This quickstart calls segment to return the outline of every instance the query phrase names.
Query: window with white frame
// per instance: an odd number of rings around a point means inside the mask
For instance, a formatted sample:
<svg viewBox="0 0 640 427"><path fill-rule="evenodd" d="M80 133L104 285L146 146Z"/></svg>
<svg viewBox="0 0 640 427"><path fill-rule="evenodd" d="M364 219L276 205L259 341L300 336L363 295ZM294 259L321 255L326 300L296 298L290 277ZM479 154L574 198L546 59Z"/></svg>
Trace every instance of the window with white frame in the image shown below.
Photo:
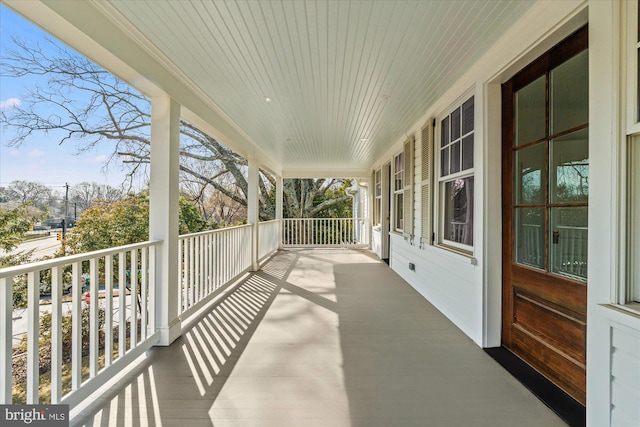
<svg viewBox="0 0 640 427"><path fill-rule="evenodd" d="M374 218L373 225L380 225L381 223L382 192L381 169L379 169L374 172Z"/></svg>
<svg viewBox="0 0 640 427"><path fill-rule="evenodd" d="M620 303L640 303L640 83L640 9L638 1L627 2L627 67L628 73L626 93L628 97L627 109L628 171L628 191L629 221L627 225L628 247L629 252L628 277L628 284L625 295L621 295Z"/></svg>
<svg viewBox="0 0 640 427"><path fill-rule="evenodd" d="M472 249L473 245L474 213L474 97L472 96L451 110L439 120L438 169L438 204L437 208L438 226L438 243L444 245L466 250Z"/></svg>
<svg viewBox="0 0 640 427"><path fill-rule="evenodd" d="M394 157L394 185L393 189L394 213L394 231L403 232L404 222L404 182L405 178L404 173L404 152L402 152Z"/></svg>

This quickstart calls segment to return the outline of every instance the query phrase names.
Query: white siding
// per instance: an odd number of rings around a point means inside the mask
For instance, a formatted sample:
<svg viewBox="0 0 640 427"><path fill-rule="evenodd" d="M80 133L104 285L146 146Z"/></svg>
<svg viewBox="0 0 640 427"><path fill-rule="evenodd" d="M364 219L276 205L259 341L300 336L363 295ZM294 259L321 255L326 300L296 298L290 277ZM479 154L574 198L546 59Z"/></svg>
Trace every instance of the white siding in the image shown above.
<svg viewBox="0 0 640 427"><path fill-rule="evenodd" d="M468 258L436 248L430 247L422 250L416 245L407 245L401 235L391 234L391 251L390 266L422 295L444 314L466 334L481 346L482 338L482 295L480 283L480 268L473 266ZM415 264L415 271L409 271L409 263Z"/></svg>
<svg viewBox="0 0 640 427"><path fill-rule="evenodd" d="M611 327L611 426L640 426L640 333L622 325L613 323Z"/></svg>

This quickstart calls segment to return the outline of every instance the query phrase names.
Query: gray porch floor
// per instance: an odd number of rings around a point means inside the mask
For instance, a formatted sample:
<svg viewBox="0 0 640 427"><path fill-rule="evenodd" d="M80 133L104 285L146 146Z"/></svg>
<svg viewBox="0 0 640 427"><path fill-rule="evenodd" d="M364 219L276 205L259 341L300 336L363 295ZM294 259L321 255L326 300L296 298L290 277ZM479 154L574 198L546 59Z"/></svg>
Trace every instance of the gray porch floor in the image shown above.
<svg viewBox="0 0 640 427"><path fill-rule="evenodd" d="M404 426L553 426L565 424L387 266L365 251L333 249L278 252L258 273L250 276L171 346L153 348L139 367L122 378L119 384L83 406L83 410L72 421L72 425L105 426L226 427L265 426L283 427Z"/></svg>

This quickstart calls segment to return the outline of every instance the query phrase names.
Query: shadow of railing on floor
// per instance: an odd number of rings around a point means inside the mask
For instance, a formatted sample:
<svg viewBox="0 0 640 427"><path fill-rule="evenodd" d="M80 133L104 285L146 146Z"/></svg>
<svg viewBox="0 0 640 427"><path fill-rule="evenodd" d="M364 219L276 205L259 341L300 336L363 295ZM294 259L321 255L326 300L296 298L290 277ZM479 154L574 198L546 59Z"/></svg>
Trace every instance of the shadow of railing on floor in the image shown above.
<svg viewBox="0 0 640 427"><path fill-rule="evenodd" d="M251 274L236 289L225 296L213 306L211 310L190 328L169 347L154 347L148 353L148 357L129 374L110 387L114 392L105 394L82 410L72 421L72 426L117 426L132 425L151 426L162 425L162 420L183 420L188 425L188 418L209 419L208 412L217 397L251 338L281 288L278 284L261 274ZM270 267L275 274L287 276L295 262L295 258L286 257L283 261L274 264Z"/></svg>

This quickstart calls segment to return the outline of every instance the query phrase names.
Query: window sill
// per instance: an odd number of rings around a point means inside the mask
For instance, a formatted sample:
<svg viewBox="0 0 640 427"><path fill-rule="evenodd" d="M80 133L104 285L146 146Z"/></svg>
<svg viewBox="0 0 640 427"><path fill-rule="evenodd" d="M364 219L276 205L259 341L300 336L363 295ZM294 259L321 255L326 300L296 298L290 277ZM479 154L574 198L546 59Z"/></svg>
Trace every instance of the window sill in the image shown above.
<svg viewBox="0 0 640 427"><path fill-rule="evenodd" d="M435 244L431 247L433 247L447 253L454 255L458 258L462 258L466 260L469 260L472 265L477 265L477 260L474 256L473 250L464 250L460 248L455 247L442 244Z"/></svg>
<svg viewBox="0 0 640 427"><path fill-rule="evenodd" d="M604 318L622 325L629 327L633 329L640 330L640 304L636 303L629 303L627 304L600 304L596 307L596 311ZM636 306L636 309L631 308L632 304Z"/></svg>
<svg viewBox="0 0 640 427"><path fill-rule="evenodd" d="M614 305L617 307L622 310L629 312L636 315L640 315L640 302L629 302L625 304Z"/></svg>

